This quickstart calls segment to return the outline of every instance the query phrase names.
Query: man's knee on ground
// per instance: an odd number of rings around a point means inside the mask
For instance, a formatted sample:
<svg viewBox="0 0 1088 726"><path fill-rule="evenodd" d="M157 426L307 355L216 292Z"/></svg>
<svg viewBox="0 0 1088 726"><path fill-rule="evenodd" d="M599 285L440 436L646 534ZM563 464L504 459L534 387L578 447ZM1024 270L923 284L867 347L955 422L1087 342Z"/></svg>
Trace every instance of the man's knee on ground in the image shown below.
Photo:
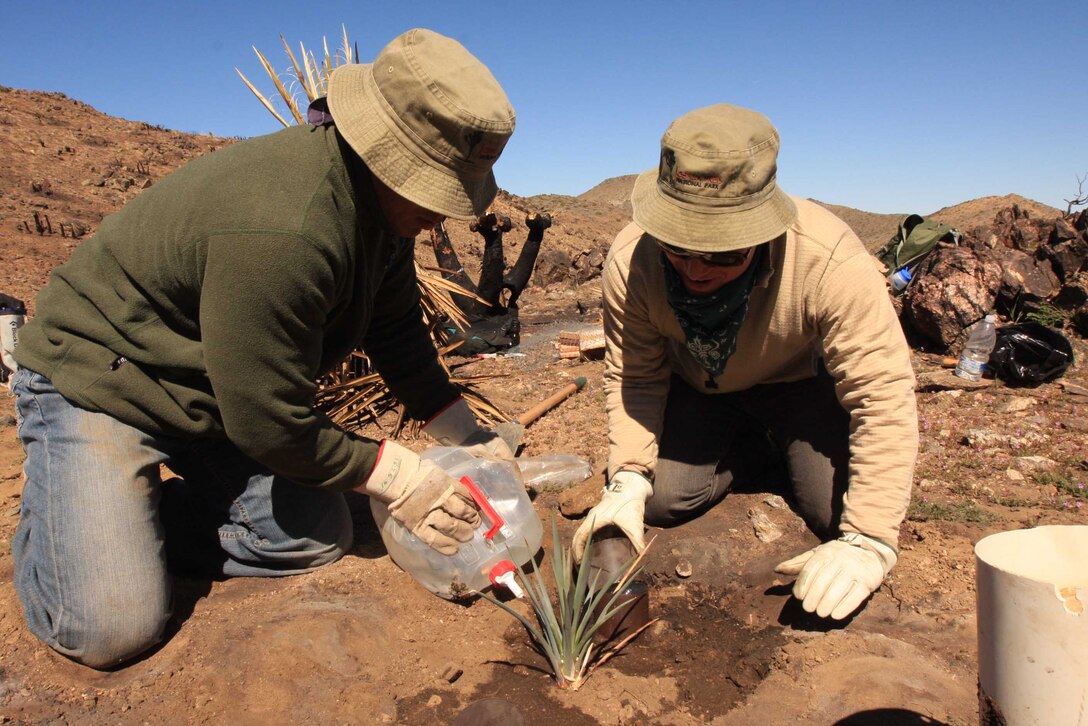
<svg viewBox="0 0 1088 726"><path fill-rule="evenodd" d="M353 544L353 530L349 527L342 530L342 535L337 542L315 546L299 553L299 557L308 569L316 569L336 562L349 552Z"/></svg>
<svg viewBox="0 0 1088 726"><path fill-rule="evenodd" d="M83 665L100 670L118 666L134 658L160 642L170 616L169 598L165 593L131 597L127 592L120 597L96 597L94 602L84 606L78 617L65 617L61 622L56 644L50 643L55 649Z"/></svg>

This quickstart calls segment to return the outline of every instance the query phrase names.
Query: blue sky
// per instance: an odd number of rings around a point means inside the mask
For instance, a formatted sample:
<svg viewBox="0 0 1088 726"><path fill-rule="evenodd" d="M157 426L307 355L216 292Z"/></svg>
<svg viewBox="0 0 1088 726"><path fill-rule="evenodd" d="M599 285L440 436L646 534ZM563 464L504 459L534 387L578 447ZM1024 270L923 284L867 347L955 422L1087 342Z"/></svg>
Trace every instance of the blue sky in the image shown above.
<svg viewBox="0 0 1088 726"><path fill-rule="evenodd" d="M190 132L252 137L280 128L243 85L234 70L237 66L267 94L275 93L251 48L256 45L285 74L289 64L278 37L318 50L323 38L338 47L343 24L367 63L392 37L412 27L427 27L456 38L488 65L507 91L518 114L518 129L495 169L501 187L522 196L544 193L578 194L610 177L655 167L660 137L671 120L694 108L724 101L767 114L783 135L778 182L790 193L874 212L927 212L981 196L1016 193L1063 209L1088 171L1088 97L1082 86L1088 51L1075 2L937 2L644 2L365 2L210 2L5 0L1 5L0 84L25 89L62 92L108 114Z"/></svg>

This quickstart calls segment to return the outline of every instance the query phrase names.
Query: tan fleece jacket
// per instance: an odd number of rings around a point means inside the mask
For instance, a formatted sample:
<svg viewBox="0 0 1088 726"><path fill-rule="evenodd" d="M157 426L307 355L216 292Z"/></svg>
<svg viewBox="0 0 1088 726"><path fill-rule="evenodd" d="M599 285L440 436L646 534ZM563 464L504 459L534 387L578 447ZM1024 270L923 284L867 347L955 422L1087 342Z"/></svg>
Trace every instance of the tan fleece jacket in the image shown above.
<svg viewBox="0 0 1088 726"><path fill-rule="evenodd" d="M752 294L749 312L739 332L736 349L714 389L705 386L707 375L686 350L683 332L666 300L662 255L654 240L633 223L620 232L612 245L604 270L604 320L607 345L605 379L610 439L609 474L628 467L653 477L670 376L675 372L696 389L708 395L748 389L757 384L796 381L814 376L820 357L835 380L838 399L850 416L850 470L841 529L875 537L894 547L908 505L918 445L917 412L909 350L881 276L863 245L847 225L825 209L805 199L794 198L799 214L783 241L772 242Z"/></svg>

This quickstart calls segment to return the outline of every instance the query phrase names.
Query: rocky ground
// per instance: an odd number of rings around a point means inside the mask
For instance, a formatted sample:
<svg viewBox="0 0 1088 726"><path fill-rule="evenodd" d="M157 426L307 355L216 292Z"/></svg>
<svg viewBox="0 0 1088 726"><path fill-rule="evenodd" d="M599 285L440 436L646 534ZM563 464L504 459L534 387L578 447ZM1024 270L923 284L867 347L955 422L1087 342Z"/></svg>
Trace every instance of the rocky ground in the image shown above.
<svg viewBox="0 0 1088 726"><path fill-rule="evenodd" d="M431 595L389 561L363 500L355 500L356 543L348 557L316 573L287 579L176 580L176 610L164 644L140 660L116 671L95 673L54 654L27 633L13 588L10 544L19 515L22 459L10 397L0 394L0 723L478 723L481 704L504 711L505 722L568 724L977 724L974 543L988 534L1040 524L1088 524L1088 462L1085 451L1088 392L1085 341L1071 334L1077 363L1058 380L1032 388L1011 388L997 381L966 385L941 366L941 354L915 353L922 441L911 510L901 532L899 565L862 611L846 623L830 623L805 615L789 595L789 582L774 574L774 564L815 544L815 539L776 495L775 485L732 494L710 514L680 527L658 531L646 562L655 624L594 674L580 691L558 690L517 622L487 602L451 603ZM521 199L506 195L498 208L516 219L528 211L554 211L557 222L546 241L558 261L568 260L566 274L540 280L523 295L523 355L473 360L458 366L457 373L481 376L476 388L508 414L525 410L579 375L589 384L527 429L525 456L573 453L590 462L595 477L575 488L537 492L533 503L547 527L554 521L565 541L580 521L576 517L595 497L607 451L601 360L560 359L553 344L560 333L597 325L600 289L592 270L603 246L624 221L622 202L564 198ZM177 163L168 131L112 119L65 98L0 88L0 205L0 240L4 250L0 290L31 301L46 275L79 242L57 232L60 222L81 224L90 235L101 217L133 194L132 185L98 186L99 154L120 159L116 170L135 169L146 142ZM20 230L35 210L52 218L54 234ZM479 244L466 227L450 233L469 260ZM193 155L229 141L182 136ZM407 445L420 451L429 441L409 437ZM152 165L148 180L166 171Z"/></svg>

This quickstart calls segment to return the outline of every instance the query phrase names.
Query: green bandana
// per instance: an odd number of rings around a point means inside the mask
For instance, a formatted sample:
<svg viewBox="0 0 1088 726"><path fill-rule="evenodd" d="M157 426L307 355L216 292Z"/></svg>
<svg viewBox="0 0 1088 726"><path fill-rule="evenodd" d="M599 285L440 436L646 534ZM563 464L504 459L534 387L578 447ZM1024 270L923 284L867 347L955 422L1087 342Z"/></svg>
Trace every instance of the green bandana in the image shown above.
<svg viewBox="0 0 1088 726"><path fill-rule="evenodd" d="M714 381L724 370L727 361L735 350L738 332L745 318L765 245L760 245L755 249L751 263L740 277L708 295L696 296L687 292L679 275L663 252L661 256L664 269L667 300L685 335L687 349L708 375L707 387L716 388Z"/></svg>

